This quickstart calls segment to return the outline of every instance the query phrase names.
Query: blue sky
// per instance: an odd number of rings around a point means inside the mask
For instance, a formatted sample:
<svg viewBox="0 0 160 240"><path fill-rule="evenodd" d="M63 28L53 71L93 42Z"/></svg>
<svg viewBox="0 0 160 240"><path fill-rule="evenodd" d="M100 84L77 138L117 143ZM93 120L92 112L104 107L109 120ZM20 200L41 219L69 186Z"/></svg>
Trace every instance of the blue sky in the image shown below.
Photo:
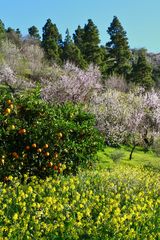
<svg viewBox="0 0 160 240"><path fill-rule="evenodd" d="M160 0L0 0L0 19L5 23L5 27L20 28L23 35L27 35L27 29L33 25L37 27L41 34L42 28L48 18L51 18L52 22L56 24L60 32L64 38L66 28L69 28L70 34L73 34L78 25L84 26L87 22L87 20L91 18L98 28L100 33L101 44L104 44L110 39L106 31L110 24L114 15L118 17L127 33L129 44L131 48L138 48L143 47L147 48L149 52L160 52Z"/></svg>

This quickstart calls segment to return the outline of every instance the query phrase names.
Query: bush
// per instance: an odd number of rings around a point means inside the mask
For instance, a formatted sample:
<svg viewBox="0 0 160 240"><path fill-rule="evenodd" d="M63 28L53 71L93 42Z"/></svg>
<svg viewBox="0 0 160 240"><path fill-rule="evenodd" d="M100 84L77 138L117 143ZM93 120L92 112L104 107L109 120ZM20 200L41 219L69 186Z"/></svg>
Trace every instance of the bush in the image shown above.
<svg viewBox="0 0 160 240"><path fill-rule="evenodd" d="M65 168L65 172L76 173L77 169L80 164L87 164L94 158L94 154L102 147L103 140L98 131L94 126L95 122L93 115L86 113L81 105L73 105L71 102L63 105L50 105L39 98L39 90L30 92L16 95L17 96L12 96L7 93L1 94L0 109L0 118L1 122L0 135L0 156L1 160L0 173L1 178L11 175L18 176L28 172L31 175L36 175L42 177L55 174L55 172L61 173Z"/></svg>
<svg viewBox="0 0 160 240"><path fill-rule="evenodd" d="M160 138L157 138L154 142L151 148L152 150L156 155L156 156L160 157Z"/></svg>
<svg viewBox="0 0 160 240"><path fill-rule="evenodd" d="M110 158L115 162L119 162L122 158L124 158L125 155L124 154L121 150L117 150L115 151L110 154Z"/></svg>

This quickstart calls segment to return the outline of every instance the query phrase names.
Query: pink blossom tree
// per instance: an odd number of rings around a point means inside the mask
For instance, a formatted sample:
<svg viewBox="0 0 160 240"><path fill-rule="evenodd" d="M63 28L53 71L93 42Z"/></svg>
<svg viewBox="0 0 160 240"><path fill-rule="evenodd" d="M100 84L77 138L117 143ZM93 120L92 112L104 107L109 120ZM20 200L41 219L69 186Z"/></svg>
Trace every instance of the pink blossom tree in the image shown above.
<svg viewBox="0 0 160 240"><path fill-rule="evenodd" d="M61 103L68 101L71 101L75 103L80 102L84 103L88 101L91 97L95 91L99 91L102 87L100 82L101 80L101 76L100 72L98 68L92 65L91 64L87 70L82 70L70 63L68 61L64 66L63 73L60 77L59 79L54 80L41 79L42 88L41 93L42 98L46 100L47 101Z"/></svg>
<svg viewBox="0 0 160 240"><path fill-rule="evenodd" d="M90 110L96 115L97 123L97 127L106 134L106 139L108 144L117 145L123 143L131 144L132 146L130 157L131 160L133 152L137 145L143 146L145 150L153 143L155 136L159 135L160 125L160 94L153 90L150 92L144 92L141 88L137 91L133 91L129 93L121 93L115 90L109 90L102 94L98 96L94 96L90 105Z"/></svg>

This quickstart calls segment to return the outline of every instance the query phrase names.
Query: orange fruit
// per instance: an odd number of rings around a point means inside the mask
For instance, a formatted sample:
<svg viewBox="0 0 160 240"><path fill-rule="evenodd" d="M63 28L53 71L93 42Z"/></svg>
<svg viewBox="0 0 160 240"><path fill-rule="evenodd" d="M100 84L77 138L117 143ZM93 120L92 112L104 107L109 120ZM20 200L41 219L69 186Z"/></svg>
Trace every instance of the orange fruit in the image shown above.
<svg viewBox="0 0 160 240"><path fill-rule="evenodd" d="M25 149L28 150L30 149L30 146L26 146Z"/></svg>
<svg viewBox="0 0 160 240"><path fill-rule="evenodd" d="M33 143L32 146L34 148L38 147L37 146L36 143Z"/></svg>
<svg viewBox="0 0 160 240"><path fill-rule="evenodd" d="M51 153L47 152L43 154L46 156L49 156L50 154Z"/></svg>
<svg viewBox="0 0 160 240"><path fill-rule="evenodd" d="M47 166L48 164L48 167L52 167L53 165L53 163L52 162L48 162Z"/></svg>
<svg viewBox="0 0 160 240"><path fill-rule="evenodd" d="M42 151L41 147L40 149L39 147L37 150L38 153L41 153Z"/></svg>
<svg viewBox="0 0 160 240"><path fill-rule="evenodd" d="M9 99L6 101L8 105L9 105L13 102Z"/></svg>
<svg viewBox="0 0 160 240"><path fill-rule="evenodd" d="M50 145L46 144L45 143L44 148L48 148L49 146Z"/></svg>
<svg viewBox="0 0 160 240"><path fill-rule="evenodd" d="M5 114L10 114L11 113L11 109L9 108L8 108L5 110Z"/></svg>
<svg viewBox="0 0 160 240"><path fill-rule="evenodd" d="M26 129L21 129L17 132L22 135L26 133Z"/></svg>
<svg viewBox="0 0 160 240"><path fill-rule="evenodd" d="M19 157L17 153L15 151L14 153L13 151L12 156L17 159Z"/></svg>

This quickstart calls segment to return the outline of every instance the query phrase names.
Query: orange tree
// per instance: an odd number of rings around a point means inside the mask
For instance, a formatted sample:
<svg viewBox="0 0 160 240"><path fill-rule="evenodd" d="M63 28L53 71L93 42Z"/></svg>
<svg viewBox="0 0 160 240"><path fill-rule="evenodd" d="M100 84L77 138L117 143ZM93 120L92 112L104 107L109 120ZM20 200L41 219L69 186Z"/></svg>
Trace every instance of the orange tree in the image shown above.
<svg viewBox="0 0 160 240"><path fill-rule="evenodd" d="M60 105L52 105L41 100L38 89L18 94L13 96L7 92L1 92L0 107L0 178L7 181L9 175L16 176L21 176L26 173L30 175L36 175L43 178L47 176L62 172L69 173L76 173L78 166L90 163L90 161L94 159L96 152L103 147L103 138L95 127L95 120L93 115L84 111L82 105L73 105L72 103L68 103Z"/></svg>

